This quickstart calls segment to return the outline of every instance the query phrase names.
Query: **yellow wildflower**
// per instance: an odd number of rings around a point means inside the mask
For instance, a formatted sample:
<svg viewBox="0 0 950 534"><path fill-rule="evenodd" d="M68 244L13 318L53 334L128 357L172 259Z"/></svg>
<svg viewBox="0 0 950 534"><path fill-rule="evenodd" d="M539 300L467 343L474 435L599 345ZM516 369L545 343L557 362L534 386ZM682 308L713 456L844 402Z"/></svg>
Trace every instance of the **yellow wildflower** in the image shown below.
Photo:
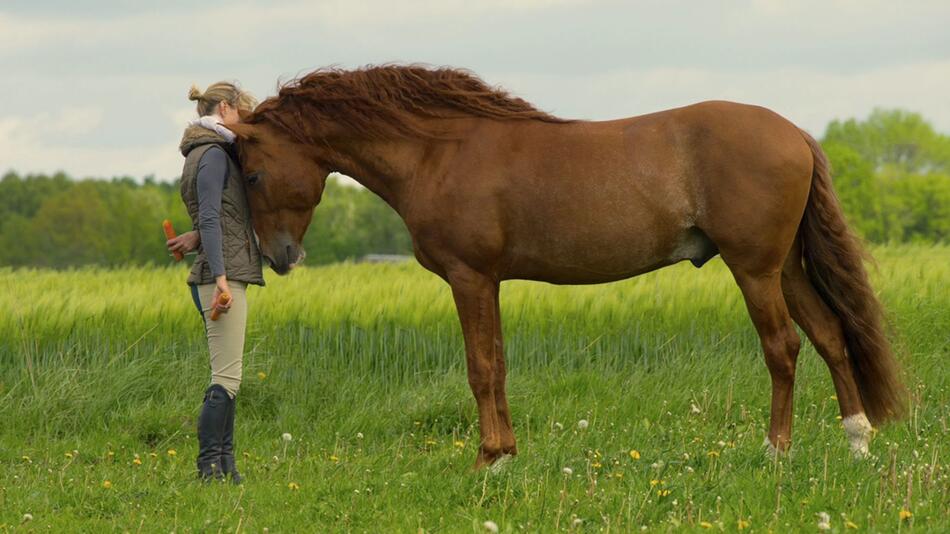
<svg viewBox="0 0 950 534"><path fill-rule="evenodd" d="M591 466L596 469L602 467L602 463L596 461L592 463Z"/></svg>
<svg viewBox="0 0 950 534"><path fill-rule="evenodd" d="M832 395L828 398L831 400L837 400L837 396L836 395Z"/></svg>
<svg viewBox="0 0 950 534"><path fill-rule="evenodd" d="M641 456L638 450L633 449L629 451L629 456L634 460L639 460Z"/></svg>
<svg viewBox="0 0 950 534"><path fill-rule="evenodd" d="M177 451L174 449L168 449L167 451L167 455L170 457L174 457L177 455Z"/></svg>
<svg viewBox="0 0 950 534"><path fill-rule="evenodd" d="M340 458L335 455L331 455L329 458L329 460L335 463L338 463Z"/></svg>
<svg viewBox="0 0 950 534"><path fill-rule="evenodd" d="M436 445L437 443L438 442L434 439L430 438L426 438L425 443L427 446Z"/></svg>
<svg viewBox="0 0 950 534"><path fill-rule="evenodd" d="M32 463L32 461L30 457L25 455L20 458L25 462L30 463Z"/></svg>
<svg viewBox="0 0 950 534"><path fill-rule="evenodd" d="M135 453L134 458L132 463L135 465L140 465L143 463L142 462L138 454L136 454Z"/></svg>
<svg viewBox="0 0 950 534"><path fill-rule="evenodd" d="M107 480L104 480L102 484L102 487L105 489L110 489L112 488L112 484L111 481Z"/></svg>
<svg viewBox="0 0 950 534"><path fill-rule="evenodd" d="M906 509L901 509L899 513L899 516L901 520L905 520L910 518L913 517L913 513Z"/></svg>
<svg viewBox="0 0 950 534"><path fill-rule="evenodd" d="M651 487L658 485L660 482L660 481L656 479L651 479L650 482Z"/></svg>
<svg viewBox="0 0 950 534"><path fill-rule="evenodd" d="M858 529L858 525L849 520L845 520L845 525L847 529Z"/></svg>
<svg viewBox="0 0 950 534"><path fill-rule="evenodd" d="M738 530L742 530L749 527L750 526L750 522L746 520L740 519L739 519L737 524Z"/></svg>
<svg viewBox="0 0 950 534"><path fill-rule="evenodd" d="M702 521L699 523L700 527L707 529L711 529L713 526L710 522L704 521Z"/></svg>
<svg viewBox="0 0 950 534"><path fill-rule="evenodd" d="M464 448L465 444L465 442L460 440L456 440L455 442L454 440L454 446L461 449L462 448Z"/></svg>
<svg viewBox="0 0 950 534"><path fill-rule="evenodd" d="M153 452L152 452L148 455L152 458L157 458L157 453Z"/></svg>
<svg viewBox="0 0 950 534"><path fill-rule="evenodd" d="M67 459L71 459L74 457L73 453L69 452L67 452L66 451L65 456Z"/></svg>
<svg viewBox="0 0 950 534"><path fill-rule="evenodd" d="M298 483L294 482L290 482L287 487L291 490L295 491L300 489L300 487Z"/></svg>
<svg viewBox="0 0 950 534"><path fill-rule="evenodd" d="M267 376L266 373L262 372L258 372L257 375L258 379L262 381L266 379Z"/></svg>
<svg viewBox="0 0 950 534"><path fill-rule="evenodd" d="M711 450L706 455L712 458L719 457L720 455L719 451Z"/></svg>
<svg viewBox="0 0 950 534"><path fill-rule="evenodd" d="M664 497L670 495L670 490L666 489L661 489L657 491L657 495L661 497Z"/></svg>

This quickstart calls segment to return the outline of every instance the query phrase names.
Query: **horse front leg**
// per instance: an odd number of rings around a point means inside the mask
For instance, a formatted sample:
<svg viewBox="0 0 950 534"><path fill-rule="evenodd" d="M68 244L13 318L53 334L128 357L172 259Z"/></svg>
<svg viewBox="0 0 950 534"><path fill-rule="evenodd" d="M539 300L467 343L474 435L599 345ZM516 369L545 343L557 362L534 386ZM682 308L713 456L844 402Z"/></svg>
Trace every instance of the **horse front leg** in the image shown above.
<svg viewBox="0 0 950 534"><path fill-rule="evenodd" d="M498 300L499 283L492 278L467 268L458 268L449 273L448 280L451 286L461 325L464 339L469 383L477 404L481 440L475 464L476 469L492 464L504 455L515 453L515 444L504 389L505 372L502 346Z"/></svg>

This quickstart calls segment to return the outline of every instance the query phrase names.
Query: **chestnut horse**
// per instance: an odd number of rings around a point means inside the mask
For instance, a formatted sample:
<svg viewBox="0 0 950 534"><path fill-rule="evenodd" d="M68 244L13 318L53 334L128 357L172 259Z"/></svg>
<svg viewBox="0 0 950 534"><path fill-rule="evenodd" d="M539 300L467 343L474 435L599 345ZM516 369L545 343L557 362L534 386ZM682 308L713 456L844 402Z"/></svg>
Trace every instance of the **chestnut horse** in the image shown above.
<svg viewBox="0 0 950 534"><path fill-rule="evenodd" d="M793 320L803 329L831 371L845 430L855 454L866 455L871 425L901 415L905 398L896 363L882 328L882 311L862 264L863 252L847 226L832 187L827 159L816 140L776 113L760 107L715 101L624 119L599 122L559 119L459 69L386 65L355 70L321 69L291 82L233 127L247 181L248 200L263 254L274 270L283 275L302 257L300 243L323 192L328 171L344 172L378 195L402 217L411 235L417 260L450 284L464 337L469 382L477 404L481 439L476 468L517 452L505 387L506 372L499 307L499 282L512 278L563 284L603 283L628 278L687 259L698 267L719 253L737 282L760 340L772 382L771 419L766 443L773 453L791 445L793 383L800 344Z"/></svg>

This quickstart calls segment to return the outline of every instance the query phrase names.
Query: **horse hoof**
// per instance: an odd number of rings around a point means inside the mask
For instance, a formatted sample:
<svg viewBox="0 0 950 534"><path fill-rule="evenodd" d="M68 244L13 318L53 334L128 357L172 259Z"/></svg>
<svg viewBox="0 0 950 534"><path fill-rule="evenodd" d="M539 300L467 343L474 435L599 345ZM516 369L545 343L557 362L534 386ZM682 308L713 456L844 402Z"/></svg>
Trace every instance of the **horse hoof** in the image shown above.
<svg viewBox="0 0 950 534"><path fill-rule="evenodd" d="M763 444L765 448L766 457L770 460L774 460L788 455L790 448L789 444L783 447L776 447L771 441L768 436L765 436Z"/></svg>
<svg viewBox="0 0 950 534"><path fill-rule="evenodd" d="M849 441L850 448L853 455L856 459L863 459L869 457L869 452L868 445L873 429L870 423L864 413L859 413L845 418L842 423Z"/></svg>
<svg viewBox="0 0 950 534"><path fill-rule="evenodd" d="M504 472L510 463L513 458L513 456L509 454L503 454L489 467L489 471L493 474L498 474Z"/></svg>

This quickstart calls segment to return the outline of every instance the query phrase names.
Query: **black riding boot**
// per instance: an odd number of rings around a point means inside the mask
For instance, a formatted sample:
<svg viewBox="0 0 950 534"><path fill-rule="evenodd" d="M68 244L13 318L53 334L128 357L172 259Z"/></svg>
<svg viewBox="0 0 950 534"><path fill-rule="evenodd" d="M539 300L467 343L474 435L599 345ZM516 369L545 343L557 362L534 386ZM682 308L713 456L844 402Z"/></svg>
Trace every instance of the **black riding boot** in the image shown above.
<svg viewBox="0 0 950 534"><path fill-rule="evenodd" d="M222 463L222 455L225 430L227 422L228 413L233 403L223 386L214 383L205 392L204 402L199 416L197 432L199 447L197 461L198 477L204 480L223 479L225 475Z"/></svg>
<svg viewBox="0 0 950 534"><path fill-rule="evenodd" d="M222 443L221 466L223 472L226 476L230 476L232 483L239 484L244 480L236 468L233 445L234 425L236 403L236 399L232 399L229 404L223 436Z"/></svg>

